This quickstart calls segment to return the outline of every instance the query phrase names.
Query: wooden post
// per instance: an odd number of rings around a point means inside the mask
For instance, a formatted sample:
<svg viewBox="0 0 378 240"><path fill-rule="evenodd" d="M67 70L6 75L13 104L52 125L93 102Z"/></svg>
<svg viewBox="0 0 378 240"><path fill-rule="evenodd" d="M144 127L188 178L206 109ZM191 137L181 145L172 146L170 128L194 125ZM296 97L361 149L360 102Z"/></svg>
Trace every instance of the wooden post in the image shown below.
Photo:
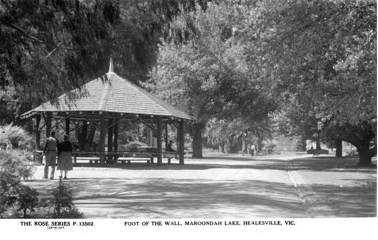
<svg viewBox="0 0 378 240"><path fill-rule="evenodd" d="M68 116L65 121L65 132L67 136L69 136L70 130L70 119Z"/></svg>
<svg viewBox="0 0 378 240"><path fill-rule="evenodd" d="M157 132L157 145L158 161L158 165L161 165L162 163L162 120L160 116L158 117Z"/></svg>
<svg viewBox="0 0 378 240"><path fill-rule="evenodd" d="M39 127L41 119L41 115L39 114L37 115L36 116L36 150L41 150L41 146L39 145L41 145L40 140L41 136Z"/></svg>
<svg viewBox="0 0 378 240"><path fill-rule="evenodd" d="M47 112L46 115L46 137L47 139L50 135L51 131L51 124L52 114L51 112Z"/></svg>
<svg viewBox="0 0 378 240"><path fill-rule="evenodd" d="M165 149L167 149L168 143L168 125L167 123L165 130Z"/></svg>
<svg viewBox="0 0 378 240"><path fill-rule="evenodd" d="M151 129L147 128L147 144L152 147L156 147L154 146L153 135L153 131Z"/></svg>
<svg viewBox="0 0 378 240"><path fill-rule="evenodd" d="M176 140L175 138L176 142L176 148L177 146L176 152L179 153L180 151L180 127L179 125L176 129ZM177 126L176 124L175 126Z"/></svg>
<svg viewBox="0 0 378 240"><path fill-rule="evenodd" d="M108 121L108 152L112 152L113 150L113 127L110 125L114 122L112 121L114 120L110 119Z"/></svg>
<svg viewBox="0 0 378 240"><path fill-rule="evenodd" d="M116 152L118 152L118 124L117 122L114 126L114 147L113 151ZM117 119L114 120L117 121Z"/></svg>
<svg viewBox="0 0 378 240"><path fill-rule="evenodd" d="M336 149L336 157L342 157L342 141L340 140L336 140L335 143L336 147L335 145Z"/></svg>
<svg viewBox="0 0 378 240"><path fill-rule="evenodd" d="M102 113L100 117L100 137L99 142L100 160L100 164L103 165L104 165L105 161L105 146L106 128L106 124L105 113Z"/></svg>
<svg viewBox="0 0 378 240"><path fill-rule="evenodd" d="M113 123L113 119L110 119L109 117L108 124L108 147L107 151L108 153L112 152L113 152L113 127L110 125ZM113 158L113 156L111 156L108 154L108 161L112 162Z"/></svg>
<svg viewBox="0 0 378 240"><path fill-rule="evenodd" d="M179 162L180 164L184 164L184 149L185 133L184 122L185 121L181 120L179 126L179 158Z"/></svg>

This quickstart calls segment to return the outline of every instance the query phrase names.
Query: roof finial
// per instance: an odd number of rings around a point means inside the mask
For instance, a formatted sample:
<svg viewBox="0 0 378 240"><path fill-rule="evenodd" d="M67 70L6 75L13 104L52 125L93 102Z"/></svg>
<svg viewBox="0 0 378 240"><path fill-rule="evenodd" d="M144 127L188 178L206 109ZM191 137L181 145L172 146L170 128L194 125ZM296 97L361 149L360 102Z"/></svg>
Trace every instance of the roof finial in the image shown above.
<svg viewBox="0 0 378 240"><path fill-rule="evenodd" d="M109 73L113 73L114 71L113 63L113 59L111 58L110 57L109 71Z"/></svg>

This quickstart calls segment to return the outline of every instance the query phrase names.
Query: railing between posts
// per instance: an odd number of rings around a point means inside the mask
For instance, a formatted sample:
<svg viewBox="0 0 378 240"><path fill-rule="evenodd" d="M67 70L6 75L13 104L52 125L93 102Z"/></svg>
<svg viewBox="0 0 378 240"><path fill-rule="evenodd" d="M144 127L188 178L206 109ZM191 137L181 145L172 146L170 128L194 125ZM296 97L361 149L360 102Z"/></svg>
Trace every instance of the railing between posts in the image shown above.
<svg viewBox="0 0 378 240"><path fill-rule="evenodd" d="M100 163L100 156L104 154L105 163L116 163L118 162L123 163L127 163L145 161L149 165L150 163L154 163L154 159L159 157L160 154L155 152L128 151L120 152L84 152L74 151L72 155L74 163L83 162L96 163ZM167 159L167 163L170 164L172 159L175 160L179 160L179 153L175 152L165 152L161 153L162 158ZM43 151L37 150L34 154L34 161L40 164L44 163L43 162ZM185 150L184 156L188 157L189 152Z"/></svg>
<svg viewBox="0 0 378 240"><path fill-rule="evenodd" d="M105 153L99 152L73 152L73 159L75 164L79 161L88 161L91 163L99 163L101 154L103 154L105 158L105 163L117 163L115 162L128 163L138 161L143 161L143 160L147 161L147 164L154 163L154 159L159 157L160 154L155 152L143 152L139 151L135 152L131 151L123 152L103 152ZM169 165L172 159L179 160L179 153L175 152L162 152L161 155L163 159L166 158ZM186 152L183 154L187 154L190 152Z"/></svg>

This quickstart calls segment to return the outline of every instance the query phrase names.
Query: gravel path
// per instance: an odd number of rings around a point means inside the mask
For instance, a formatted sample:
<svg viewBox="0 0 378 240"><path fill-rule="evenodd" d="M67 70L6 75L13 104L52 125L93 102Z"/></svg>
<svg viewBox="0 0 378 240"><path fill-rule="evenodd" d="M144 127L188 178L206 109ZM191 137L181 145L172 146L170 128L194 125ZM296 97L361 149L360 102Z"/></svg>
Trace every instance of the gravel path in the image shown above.
<svg viewBox="0 0 378 240"><path fill-rule="evenodd" d="M352 158L338 159L327 156L313 157L309 155L297 155L289 154L251 157L213 153L202 159L185 159L185 165L172 164L160 166L152 165L148 167L141 163L135 163L129 166L110 166L103 167L85 164L75 167L64 182L71 186L74 194L74 203L86 218L99 219L121 218L126 219L154 219L159 218L186 219L190 218L205 219L232 218L300 218L323 217L376 217L376 168L355 168L358 159ZM43 166L39 166L34 178L24 182L41 192L41 197L48 197L52 189L58 185L58 180L42 180Z"/></svg>

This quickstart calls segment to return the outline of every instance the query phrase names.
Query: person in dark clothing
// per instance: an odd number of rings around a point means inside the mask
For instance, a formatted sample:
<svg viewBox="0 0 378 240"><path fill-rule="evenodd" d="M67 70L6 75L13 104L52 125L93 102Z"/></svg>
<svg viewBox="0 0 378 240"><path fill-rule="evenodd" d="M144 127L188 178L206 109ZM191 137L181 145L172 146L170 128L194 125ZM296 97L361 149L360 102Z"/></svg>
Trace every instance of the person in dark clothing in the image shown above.
<svg viewBox="0 0 378 240"><path fill-rule="evenodd" d="M166 148L166 152L175 152L177 151L172 148L173 141L169 141L169 143Z"/></svg>
<svg viewBox="0 0 378 240"><path fill-rule="evenodd" d="M58 145L58 165L57 169L60 170L60 176L61 178L64 170L64 179L67 179L67 172L73 170L72 153L72 143L68 140L68 136L66 134L64 137L64 141Z"/></svg>

